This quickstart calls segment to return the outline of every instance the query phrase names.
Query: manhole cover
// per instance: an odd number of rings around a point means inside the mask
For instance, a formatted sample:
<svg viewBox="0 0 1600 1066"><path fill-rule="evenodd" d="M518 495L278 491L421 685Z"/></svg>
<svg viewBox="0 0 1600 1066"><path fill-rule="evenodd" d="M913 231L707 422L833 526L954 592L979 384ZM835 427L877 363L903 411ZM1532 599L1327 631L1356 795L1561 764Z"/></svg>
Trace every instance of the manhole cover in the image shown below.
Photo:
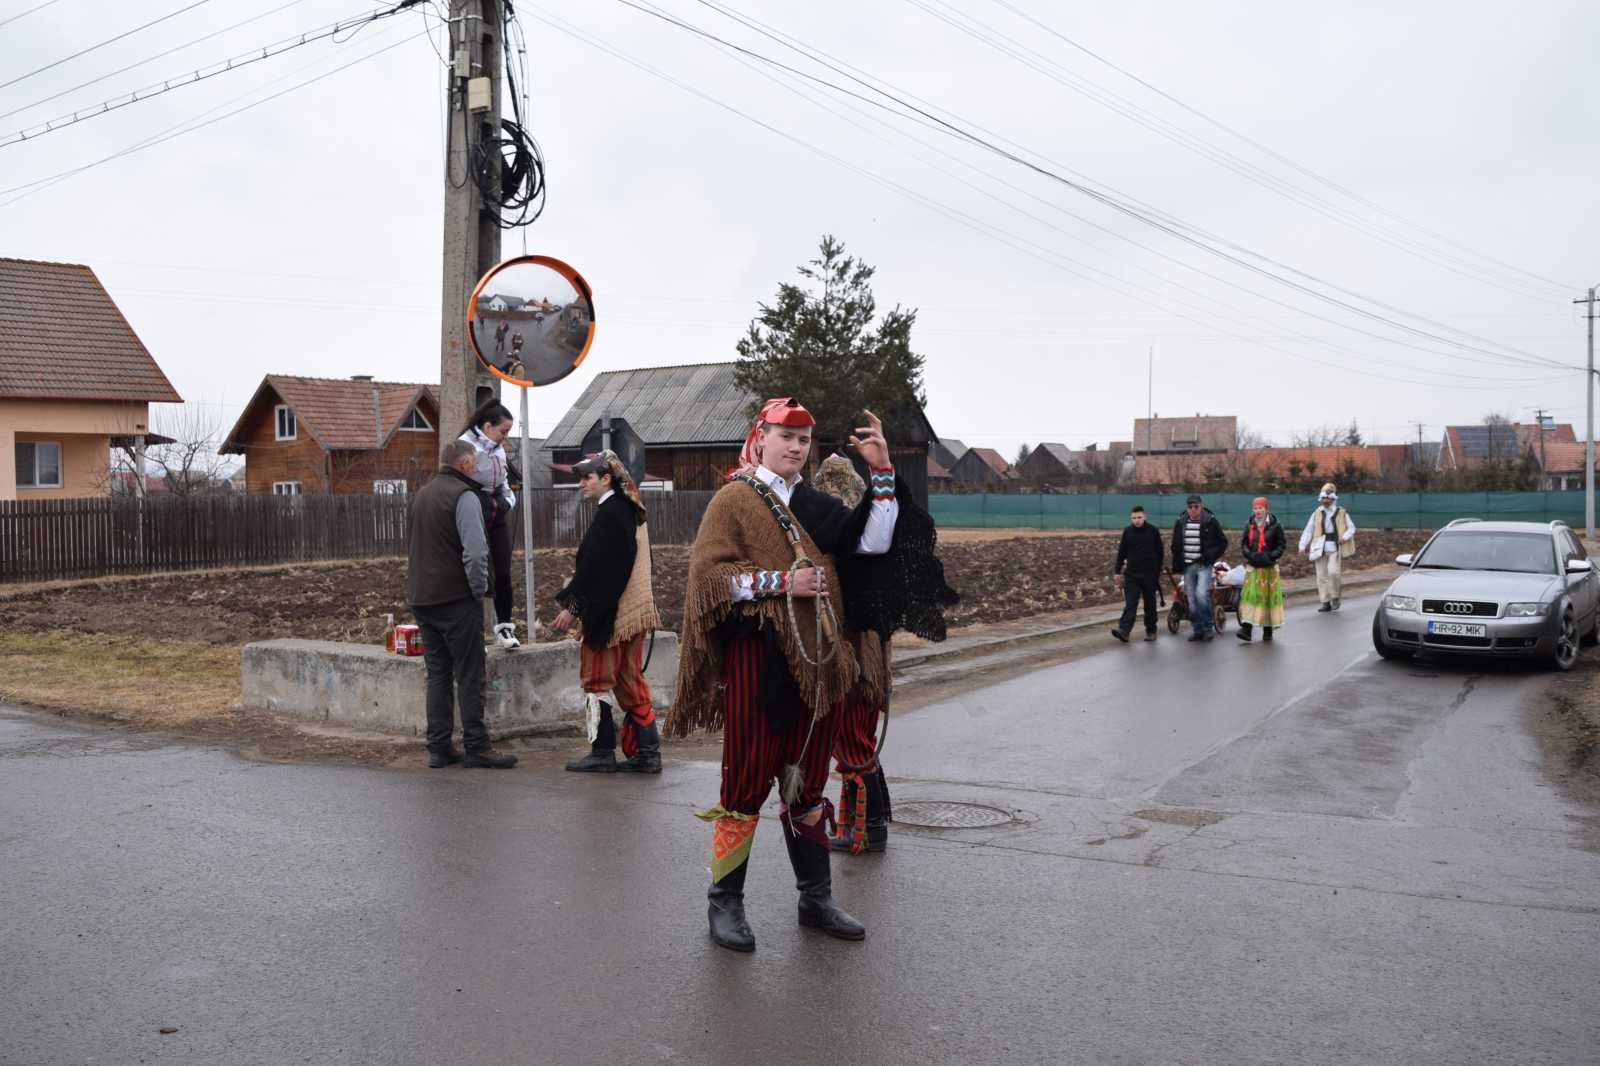
<svg viewBox="0 0 1600 1066"><path fill-rule="evenodd" d="M897 823L930 828L951 829L964 829L994 827L1010 823L1014 820L1010 812L985 805L950 801L913 801L895 803L891 820Z"/></svg>

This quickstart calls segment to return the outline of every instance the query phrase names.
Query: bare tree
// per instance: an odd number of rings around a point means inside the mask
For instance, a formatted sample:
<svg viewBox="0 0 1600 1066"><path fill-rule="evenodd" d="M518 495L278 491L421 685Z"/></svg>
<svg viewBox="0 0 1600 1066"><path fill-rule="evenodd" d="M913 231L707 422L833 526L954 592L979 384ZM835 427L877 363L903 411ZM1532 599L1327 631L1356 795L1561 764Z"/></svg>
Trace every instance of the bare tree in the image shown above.
<svg viewBox="0 0 1600 1066"><path fill-rule="evenodd" d="M1237 427L1235 437L1235 450L1242 451L1273 447L1271 440L1260 432L1240 423Z"/></svg>
<svg viewBox="0 0 1600 1066"><path fill-rule="evenodd" d="M227 480L233 469L233 461L219 453L223 430L215 417L206 413L207 409L201 406L172 404L158 409L151 421L151 434L169 438L171 442L152 445L146 451L147 473L161 479L166 492L174 496L191 496L228 491ZM118 463L132 469L133 459L131 449L124 449Z"/></svg>
<svg viewBox="0 0 1600 1066"><path fill-rule="evenodd" d="M1292 446L1299 448L1316 448L1342 446L1347 442L1348 428L1331 424L1326 424L1292 435Z"/></svg>

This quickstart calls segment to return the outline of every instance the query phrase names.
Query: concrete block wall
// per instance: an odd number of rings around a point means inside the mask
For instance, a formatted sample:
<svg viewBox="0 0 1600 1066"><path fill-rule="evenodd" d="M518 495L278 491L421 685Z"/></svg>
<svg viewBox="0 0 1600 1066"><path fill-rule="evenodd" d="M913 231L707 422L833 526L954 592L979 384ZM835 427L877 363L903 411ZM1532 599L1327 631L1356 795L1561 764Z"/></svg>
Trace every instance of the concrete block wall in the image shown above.
<svg viewBox="0 0 1600 1066"><path fill-rule="evenodd" d="M244 706L335 725L420 736L425 732L425 671L423 658L390 655L383 647L297 639L280 639L247 644L241 662ZM552 644L526 645L512 652L492 647L488 652L485 717L492 736L580 735L583 727L583 696L578 681L579 655L577 642L568 641ZM677 634L659 630L646 676L658 711L670 706L674 691L678 654Z"/></svg>

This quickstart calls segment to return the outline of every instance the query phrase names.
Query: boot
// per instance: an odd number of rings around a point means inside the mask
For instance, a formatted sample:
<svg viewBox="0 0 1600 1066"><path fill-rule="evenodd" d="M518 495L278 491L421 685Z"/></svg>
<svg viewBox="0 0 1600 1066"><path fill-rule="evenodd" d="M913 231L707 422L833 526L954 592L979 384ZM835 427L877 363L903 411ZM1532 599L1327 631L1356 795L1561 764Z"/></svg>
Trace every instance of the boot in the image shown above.
<svg viewBox="0 0 1600 1066"><path fill-rule="evenodd" d="M708 889L708 915L710 936L716 944L731 950L744 953L754 952L755 940L745 917L743 901L743 892L748 860L724 876L722 880L712 882Z"/></svg>
<svg viewBox="0 0 1600 1066"><path fill-rule="evenodd" d="M1273 627L1269 626L1263 626L1263 643L1269 643L1273 641Z"/></svg>
<svg viewBox="0 0 1600 1066"><path fill-rule="evenodd" d="M886 849L888 832L889 811L888 792L883 772L881 766L866 778L867 790L866 852L881 852Z"/></svg>
<svg viewBox="0 0 1600 1066"><path fill-rule="evenodd" d="M494 630L498 646L507 650L514 650L520 648L520 643L515 634L515 623L506 622L495 625Z"/></svg>
<svg viewBox="0 0 1600 1066"><path fill-rule="evenodd" d="M1243 642L1248 643L1252 640L1252 624L1245 622L1240 623L1236 632L1236 638Z"/></svg>
<svg viewBox="0 0 1600 1066"><path fill-rule="evenodd" d="M648 726L634 726L636 750L634 755L616 764L616 770L623 772L654 774L661 774L660 734L658 724L653 720Z"/></svg>
<svg viewBox="0 0 1600 1066"><path fill-rule="evenodd" d="M508 769L516 766L518 761L515 755L496 752L489 749L479 751L467 751L463 758L463 765L467 768Z"/></svg>
<svg viewBox="0 0 1600 1066"><path fill-rule="evenodd" d="M443 750L430 750L428 761L429 768L442 768L461 763L463 758L462 753L453 747Z"/></svg>
<svg viewBox="0 0 1600 1066"><path fill-rule="evenodd" d="M799 891L798 919L801 926L818 929L827 935L846 940L859 941L865 938L865 928L835 904L831 896L830 852L821 825L805 827L785 814L784 838L796 876L796 884Z"/></svg>
<svg viewBox="0 0 1600 1066"><path fill-rule="evenodd" d="M615 726L610 705L602 700L600 704L601 712L596 737L592 743L590 752L580 759L568 762L565 767L566 771L610 773L619 769L614 755L616 743Z"/></svg>

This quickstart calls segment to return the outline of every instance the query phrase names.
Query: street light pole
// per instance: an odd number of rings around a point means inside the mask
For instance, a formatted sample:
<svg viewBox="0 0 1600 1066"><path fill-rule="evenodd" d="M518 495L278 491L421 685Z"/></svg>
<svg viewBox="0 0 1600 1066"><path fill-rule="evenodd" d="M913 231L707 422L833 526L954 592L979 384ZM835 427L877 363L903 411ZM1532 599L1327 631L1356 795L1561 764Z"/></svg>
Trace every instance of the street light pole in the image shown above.
<svg viewBox="0 0 1600 1066"><path fill-rule="evenodd" d="M1572 302L1587 304L1587 359L1586 380L1587 426L1585 452L1585 515L1586 537L1592 543L1595 538L1595 490L1594 479L1595 457L1594 408L1594 326L1596 293L1600 286L1590 286L1586 297Z"/></svg>

